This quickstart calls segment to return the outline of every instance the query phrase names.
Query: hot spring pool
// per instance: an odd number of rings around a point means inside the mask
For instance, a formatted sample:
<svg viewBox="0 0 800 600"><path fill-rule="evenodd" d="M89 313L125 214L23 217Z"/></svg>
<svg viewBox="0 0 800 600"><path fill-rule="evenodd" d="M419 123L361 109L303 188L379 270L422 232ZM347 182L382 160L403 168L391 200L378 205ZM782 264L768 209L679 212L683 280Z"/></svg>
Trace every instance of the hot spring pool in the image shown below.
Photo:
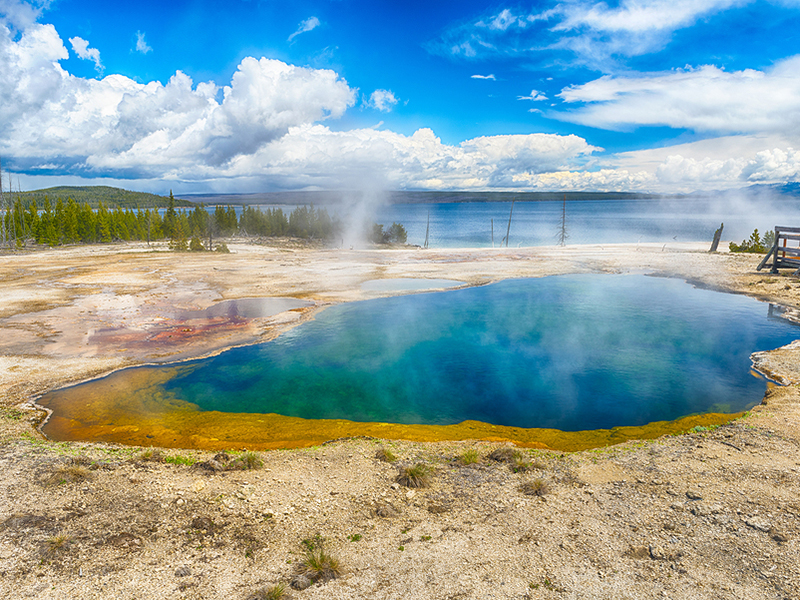
<svg viewBox="0 0 800 600"><path fill-rule="evenodd" d="M286 418L313 430L315 421L344 422L357 429L359 422L441 427L467 421L519 429L550 428L568 431L603 429L673 420L699 413L737 413L761 402L766 382L751 372L750 353L782 346L799 337L800 329L786 320L767 318L767 305L747 297L694 288L683 281L637 275L574 275L510 280L486 286L349 303L327 308L310 321L268 343L229 350L215 357L166 367L142 367L121 371L103 379L48 394L39 402L55 412L43 431L58 439L73 439L74 431L120 433L160 440L173 435L177 445L195 439L238 442L234 433L212 433L214 422L248 414L247 440L285 437Z"/></svg>

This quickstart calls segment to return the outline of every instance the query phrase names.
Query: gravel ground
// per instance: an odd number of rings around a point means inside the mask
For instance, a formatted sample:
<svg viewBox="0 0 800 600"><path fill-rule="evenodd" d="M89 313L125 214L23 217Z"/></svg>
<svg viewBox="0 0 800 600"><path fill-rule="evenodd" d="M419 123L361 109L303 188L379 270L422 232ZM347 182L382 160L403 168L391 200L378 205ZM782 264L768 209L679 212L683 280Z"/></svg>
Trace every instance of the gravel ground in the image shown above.
<svg viewBox="0 0 800 600"><path fill-rule="evenodd" d="M60 249L3 256L0 277L0 598L257 599L273 586L286 585L286 597L338 599L628 598L799 599L800 592L800 346L755 356L757 366L790 385L770 389L763 403L742 419L717 428L570 454L473 441L429 443L367 439L340 440L304 450L278 450L251 455L175 450L158 451L105 444L49 442L33 427L42 415L29 404L39 393L128 365L207 354L227 346L263 340L313 316L314 310L249 322L245 329L224 329L157 348L130 343L136 331L166 330L178 310L205 308L220 299L283 294L313 300L318 306L372 296L357 285L364 280L403 276L458 279L472 285L509 277L575 272L645 272L682 277L697 284L755 296L798 309L800 302L798 279L755 272L758 257L707 254L693 245L538 248L509 251L325 250L287 242L280 247L231 242L232 256L181 256L129 246ZM338 561L337 577L300 576L310 547ZM427 487L409 488L398 477L402 469L422 463L430 470ZM113 344L92 333L103 329L128 334Z"/></svg>

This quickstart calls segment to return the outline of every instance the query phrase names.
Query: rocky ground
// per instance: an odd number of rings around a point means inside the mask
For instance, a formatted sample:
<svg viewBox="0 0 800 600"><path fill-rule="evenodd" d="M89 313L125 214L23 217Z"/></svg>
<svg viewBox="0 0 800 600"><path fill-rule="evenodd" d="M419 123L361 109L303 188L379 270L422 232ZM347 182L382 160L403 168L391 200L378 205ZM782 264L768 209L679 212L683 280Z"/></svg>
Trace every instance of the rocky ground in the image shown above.
<svg viewBox="0 0 800 600"><path fill-rule="evenodd" d="M125 343L110 345L92 331L164 331L178 309L203 308L220 299L286 294L324 304L370 297L357 284L368 279L404 276L457 279L472 284L510 277L575 272L648 272L686 278L697 284L755 296L798 309L800 284L796 278L754 272L758 257L708 254L692 245L538 248L508 251L332 250L231 243L232 256L180 256L131 246L94 249L76 248L3 256L0 279L0 598L159 598L248 599L282 597L400 599L559 598L620 599L627 598L800 599L800 347L756 356L758 366L789 385L772 389L763 403L742 419L717 428L577 453L516 449L505 443L475 441L428 443L367 439L341 440L308 449L226 454L45 441L32 426L41 416L29 403L41 392L127 365L219 351L221 347L265 339L313 315L314 310L253 321L242 329L222 328L160 349ZM399 475L418 464L419 488ZM304 565L322 561L318 572Z"/></svg>

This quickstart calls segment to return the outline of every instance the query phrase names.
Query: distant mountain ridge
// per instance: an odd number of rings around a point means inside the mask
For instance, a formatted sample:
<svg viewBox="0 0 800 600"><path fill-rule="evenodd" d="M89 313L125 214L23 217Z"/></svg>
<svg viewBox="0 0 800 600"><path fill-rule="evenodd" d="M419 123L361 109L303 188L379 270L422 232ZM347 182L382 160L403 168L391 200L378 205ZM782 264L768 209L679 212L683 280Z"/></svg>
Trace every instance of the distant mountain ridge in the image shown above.
<svg viewBox="0 0 800 600"><path fill-rule="evenodd" d="M391 191L389 192L377 192L375 196L386 197L391 204L414 204L437 203L476 202L544 201L559 201L565 198L569 201L624 199L652 199L675 198L675 195L614 192L484 192L450 191ZM369 192L351 191L294 191L290 192L274 192L231 194L185 194L180 197L196 203L249 205L264 204L315 204L322 205L339 203L343 201L356 200L369 196Z"/></svg>
<svg viewBox="0 0 800 600"><path fill-rule="evenodd" d="M44 203L46 196L54 206L60 197L64 203L70 198L79 204L87 203L91 208L97 208L100 202L111 208L135 209L140 208L166 208L170 202L168 197L142 192L137 192L109 186L58 186L49 188L24 192L6 192L6 196L14 200L19 197L25 205L34 199L40 209ZM175 198L175 207L192 207L195 203Z"/></svg>

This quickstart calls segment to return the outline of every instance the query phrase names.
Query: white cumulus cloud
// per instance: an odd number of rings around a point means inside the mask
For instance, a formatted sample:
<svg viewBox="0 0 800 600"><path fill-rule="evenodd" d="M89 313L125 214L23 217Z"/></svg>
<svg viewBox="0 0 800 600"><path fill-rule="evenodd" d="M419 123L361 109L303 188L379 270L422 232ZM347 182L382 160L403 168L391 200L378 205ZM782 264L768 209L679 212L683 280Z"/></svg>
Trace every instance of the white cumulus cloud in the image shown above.
<svg viewBox="0 0 800 600"><path fill-rule="evenodd" d="M98 174L124 172L133 178L147 173L160 175L177 163L220 165L240 154L255 152L260 146L285 134L291 127L340 117L355 101L355 92L335 72L292 66L276 60L244 58L227 86L221 87L222 99L218 100L219 87L212 82L195 84L188 76L178 71L165 86L156 81L142 84L120 75L111 75L99 80L76 77L64 70L60 62L69 56L53 26L34 24L15 41L8 29L0 29L0 73L6 88L0 99L0 151L5 156L13 156L16 163L28 169L40 164L58 164L66 172L86 171Z"/></svg>
<svg viewBox="0 0 800 600"><path fill-rule="evenodd" d="M491 80L496 80L496 76L493 74L485 75L475 74L471 76L472 79Z"/></svg>
<svg viewBox="0 0 800 600"><path fill-rule="evenodd" d="M730 73L712 65L662 72L612 77L605 76L587 83L566 88L558 95L566 102L584 105L573 110L552 114L557 118L585 125L610 129L628 129L640 126L666 126L704 132L735 133L771 132L800 129L800 55L783 60L765 71L750 69Z"/></svg>
<svg viewBox="0 0 800 600"><path fill-rule="evenodd" d="M398 104L398 100L391 90L377 89L370 96L367 105L382 112L389 112Z"/></svg>
<svg viewBox="0 0 800 600"><path fill-rule="evenodd" d="M69 38L72 48L78 57L84 60L90 60L95 63L95 68L99 73L103 73L103 66L101 62L99 49L94 48L90 48L88 40L78 37L72 37L74 38Z"/></svg>

